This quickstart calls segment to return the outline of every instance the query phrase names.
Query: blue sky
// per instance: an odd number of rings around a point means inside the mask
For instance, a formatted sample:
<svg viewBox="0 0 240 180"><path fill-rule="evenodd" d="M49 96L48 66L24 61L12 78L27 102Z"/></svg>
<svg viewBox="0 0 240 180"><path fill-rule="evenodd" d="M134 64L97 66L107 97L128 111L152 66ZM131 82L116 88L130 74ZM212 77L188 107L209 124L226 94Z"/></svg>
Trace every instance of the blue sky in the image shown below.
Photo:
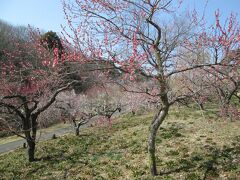
<svg viewBox="0 0 240 180"><path fill-rule="evenodd" d="M64 18L64 16L62 8L61 0L0 0L0 19L1 19L11 24L16 25L27 25L29 24L34 26L40 29L48 31L49 30L53 30L58 32L62 31L61 30L60 24L66 24Z"/></svg>
<svg viewBox="0 0 240 180"><path fill-rule="evenodd" d="M27 25L29 24L46 31L51 30L58 32L62 31L61 30L60 24L66 25L62 8L61 0L0 0L0 19L1 19L14 25ZM213 22L214 12L217 9L219 9L223 17L225 17L232 12L239 12L240 8L240 0L209 0L208 5L206 11L206 18ZM183 9L187 9L195 7L198 10L202 10L205 4L205 0L184 0L184 4ZM240 17L237 18L240 19Z"/></svg>

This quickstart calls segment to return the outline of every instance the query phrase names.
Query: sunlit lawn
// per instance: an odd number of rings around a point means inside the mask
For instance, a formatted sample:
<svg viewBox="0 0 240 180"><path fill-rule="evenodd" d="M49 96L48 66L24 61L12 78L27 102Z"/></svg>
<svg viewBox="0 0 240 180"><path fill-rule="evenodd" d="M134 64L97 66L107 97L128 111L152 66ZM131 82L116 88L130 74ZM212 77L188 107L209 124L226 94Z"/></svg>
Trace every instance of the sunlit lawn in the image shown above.
<svg viewBox="0 0 240 180"><path fill-rule="evenodd" d="M37 150L36 157L40 159L33 163L26 162L26 152L22 149L0 156L0 179L95 179L153 179L149 173L148 165L147 142L149 131L149 127L153 114L149 114L133 116L131 114L125 115L114 121L113 125L103 127L96 126L88 128L82 131L80 137L69 135L49 141L41 142L37 145ZM157 141L157 159L158 169L162 175L155 178L156 179L203 179L204 175L208 179L236 179L240 178L240 121L228 121L221 119L217 119L213 114L205 113L204 118L201 111L195 111L184 108L185 109L175 109L164 123L159 131Z"/></svg>

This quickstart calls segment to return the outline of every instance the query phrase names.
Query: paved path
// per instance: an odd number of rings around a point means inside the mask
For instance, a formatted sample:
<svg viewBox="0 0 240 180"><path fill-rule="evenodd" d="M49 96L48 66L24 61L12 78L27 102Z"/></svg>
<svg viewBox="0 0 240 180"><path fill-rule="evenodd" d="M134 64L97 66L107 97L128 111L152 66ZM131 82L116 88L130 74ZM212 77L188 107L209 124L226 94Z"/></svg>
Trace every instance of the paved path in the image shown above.
<svg viewBox="0 0 240 180"><path fill-rule="evenodd" d="M72 127L65 127L67 128L63 128L55 130L54 130L51 132L49 132L39 135L39 132L38 134L37 141L41 141L51 139L54 133L56 136L60 136L66 134L70 132L74 132L73 131ZM24 142L27 142L23 139L19 139L21 140L18 140L4 144L1 144L0 147L0 154L3 153L13 150L18 149L16 148L22 147Z"/></svg>

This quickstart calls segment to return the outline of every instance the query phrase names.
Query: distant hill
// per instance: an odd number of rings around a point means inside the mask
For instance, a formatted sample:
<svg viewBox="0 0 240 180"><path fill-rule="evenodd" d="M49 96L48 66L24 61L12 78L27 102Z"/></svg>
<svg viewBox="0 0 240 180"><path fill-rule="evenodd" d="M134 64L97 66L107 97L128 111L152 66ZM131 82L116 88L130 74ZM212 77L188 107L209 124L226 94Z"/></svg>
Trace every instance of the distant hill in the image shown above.
<svg viewBox="0 0 240 180"><path fill-rule="evenodd" d="M121 74L118 70L114 68L114 66L111 62L107 61L99 60L87 60L81 63L79 62L66 61L61 65L61 69L60 73L66 81L78 80L81 83L77 83L74 87L75 92L78 93L84 92L86 91L94 85L99 84L101 84L102 81L107 78L113 79L117 80L116 79L120 78Z"/></svg>

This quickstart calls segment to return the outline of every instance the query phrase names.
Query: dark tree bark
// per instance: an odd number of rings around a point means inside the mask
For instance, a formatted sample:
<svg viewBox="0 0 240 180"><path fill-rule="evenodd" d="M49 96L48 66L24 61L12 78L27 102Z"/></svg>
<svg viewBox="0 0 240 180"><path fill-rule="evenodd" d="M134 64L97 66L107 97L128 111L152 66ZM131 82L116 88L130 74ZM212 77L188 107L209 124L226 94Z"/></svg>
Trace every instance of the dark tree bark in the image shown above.
<svg viewBox="0 0 240 180"><path fill-rule="evenodd" d="M204 111L204 107L203 103L199 103L200 108L203 112Z"/></svg>
<svg viewBox="0 0 240 180"><path fill-rule="evenodd" d="M81 126L75 128L75 135L78 136L79 136L80 132L80 127Z"/></svg>
<svg viewBox="0 0 240 180"><path fill-rule="evenodd" d="M35 161L35 144L36 146L35 140L31 139L33 140L29 140L27 141L28 145L28 158L29 162L31 162Z"/></svg>
<svg viewBox="0 0 240 180"><path fill-rule="evenodd" d="M156 138L157 132L160 126L164 120L168 113L169 107L170 106L166 106L162 108L155 116L150 127L150 133L148 141L148 148L150 163L150 170L152 175L155 176L157 175L156 155L155 153L156 149L155 146L156 142Z"/></svg>
<svg viewBox="0 0 240 180"><path fill-rule="evenodd" d="M26 124L24 128L25 136L27 143L28 147L27 151L28 157L29 162L31 162L35 161L35 144L36 146L35 139L31 134L31 131L33 131L29 128L27 127L30 127L28 123L30 121L26 121Z"/></svg>

